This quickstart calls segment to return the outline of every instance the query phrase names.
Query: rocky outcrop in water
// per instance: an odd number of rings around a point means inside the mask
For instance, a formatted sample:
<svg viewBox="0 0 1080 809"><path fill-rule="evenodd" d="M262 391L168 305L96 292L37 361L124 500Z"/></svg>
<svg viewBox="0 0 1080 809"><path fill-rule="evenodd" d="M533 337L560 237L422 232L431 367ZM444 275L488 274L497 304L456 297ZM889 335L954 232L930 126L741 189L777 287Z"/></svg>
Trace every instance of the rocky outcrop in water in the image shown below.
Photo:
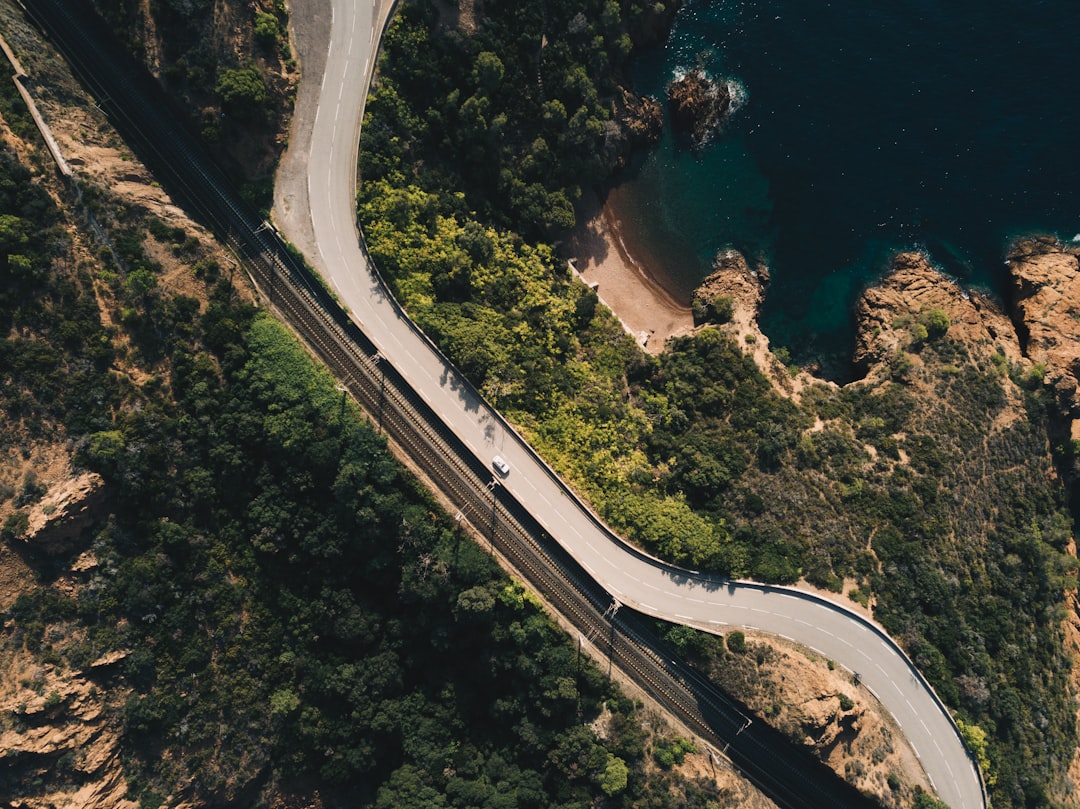
<svg viewBox="0 0 1080 809"><path fill-rule="evenodd" d="M695 148L703 146L719 128L732 106L732 98L727 84L708 77L700 67L694 67L683 76L668 83L667 93L676 129L688 133Z"/></svg>
<svg viewBox="0 0 1080 809"><path fill-rule="evenodd" d="M747 319L756 320L763 302L770 278L767 267L762 265L752 268L742 254L734 250L723 250L714 258L713 271L695 291L692 302L695 324L710 323L725 323L734 319L738 310L746 313Z"/></svg>

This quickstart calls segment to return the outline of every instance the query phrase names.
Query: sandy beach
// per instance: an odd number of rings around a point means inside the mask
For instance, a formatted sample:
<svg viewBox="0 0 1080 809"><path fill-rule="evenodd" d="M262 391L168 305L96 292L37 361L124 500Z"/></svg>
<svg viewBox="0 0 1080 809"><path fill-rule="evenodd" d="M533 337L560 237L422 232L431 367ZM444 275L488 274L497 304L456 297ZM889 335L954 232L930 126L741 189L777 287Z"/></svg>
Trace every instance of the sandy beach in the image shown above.
<svg viewBox="0 0 1080 809"><path fill-rule="evenodd" d="M628 234L621 232L617 208L610 198L605 202L590 192L578 209L579 227L567 241L564 250L587 284L595 284L600 298L620 319L629 332L651 353L660 353L669 337L691 331L693 325L692 314L688 304L680 304L648 273L651 259L639 245L629 244Z"/></svg>

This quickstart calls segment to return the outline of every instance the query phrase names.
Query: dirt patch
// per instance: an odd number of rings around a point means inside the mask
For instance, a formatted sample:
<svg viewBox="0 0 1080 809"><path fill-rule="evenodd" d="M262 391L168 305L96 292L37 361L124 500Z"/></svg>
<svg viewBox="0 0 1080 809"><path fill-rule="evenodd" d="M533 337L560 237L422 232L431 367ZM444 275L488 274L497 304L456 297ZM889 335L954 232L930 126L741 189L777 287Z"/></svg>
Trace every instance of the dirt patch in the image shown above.
<svg viewBox="0 0 1080 809"><path fill-rule="evenodd" d="M475 0L439 0L434 4L438 17L438 26L441 31L451 31L456 30L468 36L475 34L477 29L476 16L477 12Z"/></svg>

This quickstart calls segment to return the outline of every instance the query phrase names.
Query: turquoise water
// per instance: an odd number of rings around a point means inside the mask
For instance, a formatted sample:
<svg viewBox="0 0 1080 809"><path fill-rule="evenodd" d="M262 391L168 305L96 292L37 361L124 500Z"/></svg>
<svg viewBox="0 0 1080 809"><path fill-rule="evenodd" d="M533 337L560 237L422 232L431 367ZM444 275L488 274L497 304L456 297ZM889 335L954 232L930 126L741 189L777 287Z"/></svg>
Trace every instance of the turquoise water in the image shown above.
<svg viewBox="0 0 1080 809"><path fill-rule="evenodd" d="M662 144L634 169L618 191L621 211L634 233L662 263L656 269L663 284L683 301L710 270L714 253L730 245L769 263L773 279L761 323L774 344L788 346L797 359L825 358L832 367L851 350L851 304L864 287L878 279L895 249L922 248L947 272L972 285L1003 290L1003 253L1014 236L1037 229L1070 239L1080 231L1080 111L1072 85L1080 75L1080 50L1074 43L1080 12L1075 0L973 1L897 0L886 5L854 0L735 2L691 1L678 15L669 43L639 57L632 75L637 91L660 96L671 77L700 61L711 75L728 80L744 100L721 134L697 154L668 127Z"/></svg>

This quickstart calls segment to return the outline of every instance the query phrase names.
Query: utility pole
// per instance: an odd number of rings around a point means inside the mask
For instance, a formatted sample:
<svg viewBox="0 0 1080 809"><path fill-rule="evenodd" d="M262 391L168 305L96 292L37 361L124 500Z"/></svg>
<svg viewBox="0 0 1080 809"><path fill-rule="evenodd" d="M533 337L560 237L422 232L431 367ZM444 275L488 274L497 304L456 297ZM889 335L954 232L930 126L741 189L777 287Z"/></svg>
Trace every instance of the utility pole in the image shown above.
<svg viewBox="0 0 1080 809"><path fill-rule="evenodd" d="M374 355L373 360L378 366L380 370L380 384L378 404L377 410L378 426L379 431L385 433L383 426L383 408L385 396L385 378L386 372L385 367L384 358L380 351Z"/></svg>
<svg viewBox="0 0 1080 809"><path fill-rule="evenodd" d="M486 487L492 493L490 524L489 537L490 551L493 556L494 553L494 540L496 527L497 505L497 495L496 488L500 485L498 480L493 476L491 480Z"/></svg>
<svg viewBox="0 0 1080 809"><path fill-rule="evenodd" d="M577 700L577 713L579 720L581 717L581 693L580 689L581 667L581 654L582 650L583 636L579 633L577 644L576 668L575 683L575 688Z"/></svg>
<svg viewBox="0 0 1080 809"><path fill-rule="evenodd" d="M602 616L611 621L611 628L609 642L609 658L608 679L611 679L613 667L613 655L616 636L616 626L615 619L621 604L617 599L613 599L611 604Z"/></svg>

